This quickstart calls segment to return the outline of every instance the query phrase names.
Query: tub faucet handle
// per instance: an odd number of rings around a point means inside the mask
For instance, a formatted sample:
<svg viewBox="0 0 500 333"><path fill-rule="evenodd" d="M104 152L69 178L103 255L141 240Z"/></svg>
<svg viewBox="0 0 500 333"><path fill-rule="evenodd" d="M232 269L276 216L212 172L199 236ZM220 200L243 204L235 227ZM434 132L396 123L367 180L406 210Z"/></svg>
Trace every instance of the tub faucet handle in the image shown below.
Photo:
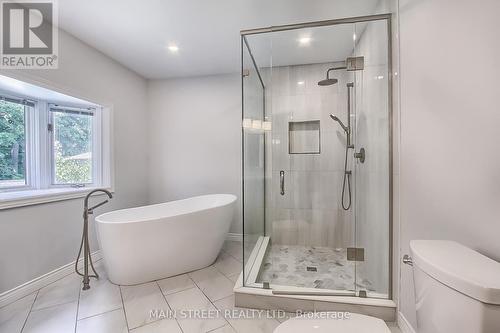
<svg viewBox="0 0 500 333"><path fill-rule="evenodd" d="M109 202L109 200L106 200L102 202L98 204L97 204L90 208L88 208L88 214L93 214L93 210Z"/></svg>

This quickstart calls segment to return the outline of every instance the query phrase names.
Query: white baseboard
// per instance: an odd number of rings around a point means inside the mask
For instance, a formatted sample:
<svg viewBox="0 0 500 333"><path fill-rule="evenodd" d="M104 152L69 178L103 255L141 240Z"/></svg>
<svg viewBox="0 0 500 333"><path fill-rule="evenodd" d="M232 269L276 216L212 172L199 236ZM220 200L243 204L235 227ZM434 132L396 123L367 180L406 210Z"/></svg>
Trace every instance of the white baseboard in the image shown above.
<svg viewBox="0 0 500 333"><path fill-rule="evenodd" d="M231 241L240 241L240 243L243 239L243 238L242 234L238 233L228 233L226 239L226 240Z"/></svg>
<svg viewBox="0 0 500 333"><path fill-rule="evenodd" d="M74 272L74 266L75 262L74 261L23 284L0 294L0 308L26 296ZM100 250L91 253L94 263L101 259L102 257ZM83 258L80 258L78 265L81 269L83 265Z"/></svg>
<svg viewBox="0 0 500 333"><path fill-rule="evenodd" d="M398 317L397 319L398 325L403 333L416 333L416 331L409 322L399 310L398 313Z"/></svg>

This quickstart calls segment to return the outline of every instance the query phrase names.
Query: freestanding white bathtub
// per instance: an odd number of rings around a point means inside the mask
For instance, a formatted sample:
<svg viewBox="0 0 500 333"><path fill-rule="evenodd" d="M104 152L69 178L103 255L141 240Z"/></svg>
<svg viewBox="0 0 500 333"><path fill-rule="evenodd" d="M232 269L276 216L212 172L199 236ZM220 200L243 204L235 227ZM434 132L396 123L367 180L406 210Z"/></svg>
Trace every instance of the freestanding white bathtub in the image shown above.
<svg viewBox="0 0 500 333"><path fill-rule="evenodd" d="M235 208L236 196L227 194L213 194L153 205L114 211L96 217L98 237L109 279L115 284L130 285L143 283L176 275L206 267L213 263L220 251L231 224Z"/></svg>

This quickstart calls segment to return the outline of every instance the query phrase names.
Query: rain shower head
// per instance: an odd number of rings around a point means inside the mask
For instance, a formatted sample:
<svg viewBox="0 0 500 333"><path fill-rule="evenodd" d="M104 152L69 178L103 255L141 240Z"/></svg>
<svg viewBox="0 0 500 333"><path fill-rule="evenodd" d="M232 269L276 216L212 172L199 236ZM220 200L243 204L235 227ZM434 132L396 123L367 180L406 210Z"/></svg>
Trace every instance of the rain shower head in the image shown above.
<svg viewBox="0 0 500 333"><path fill-rule="evenodd" d="M328 78L323 80L322 80L318 82L318 85L321 86L327 86L332 85L338 83L338 80L333 78L333 79Z"/></svg>
<svg viewBox="0 0 500 333"><path fill-rule="evenodd" d="M345 61L345 65L336 67L329 68L327 71L326 75L326 79L319 81L318 84L320 86L327 86L332 85L338 83L338 80L333 78L331 79L329 75L331 71L339 70L356 71L363 70L364 68L364 58L365 57L362 56L358 57L348 57Z"/></svg>
<svg viewBox="0 0 500 333"><path fill-rule="evenodd" d="M327 72L326 79L319 81L318 84L320 86L327 86L332 85L338 83L338 80L334 78L330 78L329 75L332 70L336 70L338 68L329 68Z"/></svg>

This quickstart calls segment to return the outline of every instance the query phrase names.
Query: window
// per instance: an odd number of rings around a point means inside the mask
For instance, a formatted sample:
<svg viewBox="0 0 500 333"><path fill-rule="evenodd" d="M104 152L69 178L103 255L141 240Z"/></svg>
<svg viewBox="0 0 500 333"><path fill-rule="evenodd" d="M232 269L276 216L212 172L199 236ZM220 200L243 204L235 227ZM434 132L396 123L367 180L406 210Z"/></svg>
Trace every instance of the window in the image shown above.
<svg viewBox="0 0 500 333"><path fill-rule="evenodd" d="M24 197L81 191L89 187L111 187L110 162L110 156L109 138L110 118L103 107L54 92L49 91L48 96L63 96L72 102L62 103L40 98L36 99L0 91L0 209L5 208L4 202Z"/></svg>
<svg viewBox="0 0 500 333"><path fill-rule="evenodd" d="M50 120L49 129L51 133L51 154L52 161L51 165L52 181L53 185L73 184L74 185L93 184L96 180L93 172L95 168L93 162L96 158L93 152L93 143L94 111L91 109L72 109L61 107L53 104L50 108Z"/></svg>
<svg viewBox="0 0 500 333"><path fill-rule="evenodd" d="M0 189L5 188L21 188L27 186L28 182L27 147L27 127L29 114L34 104L26 101L5 97L0 97Z"/></svg>

